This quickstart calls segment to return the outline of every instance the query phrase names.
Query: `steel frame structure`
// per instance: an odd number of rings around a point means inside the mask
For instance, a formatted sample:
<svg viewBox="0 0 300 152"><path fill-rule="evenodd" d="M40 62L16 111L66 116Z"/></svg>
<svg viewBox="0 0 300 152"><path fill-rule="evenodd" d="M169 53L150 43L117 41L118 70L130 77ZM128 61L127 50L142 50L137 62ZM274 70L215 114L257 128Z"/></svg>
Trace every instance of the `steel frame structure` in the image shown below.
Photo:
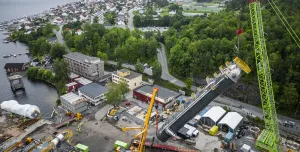
<svg viewBox="0 0 300 152"><path fill-rule="evenodd" d="M263 25L261 11L260 0L248 0L250 12L251 21L253 37L254 44L257 73L259 85L260 93L265 124L265 128L258 137L256 143L256 148L264 150L267 150L271 152L281 152L280 137L279 133L277 116L276 111L272 83L270 70L269 63L266 46L265 42Z"/></svg>

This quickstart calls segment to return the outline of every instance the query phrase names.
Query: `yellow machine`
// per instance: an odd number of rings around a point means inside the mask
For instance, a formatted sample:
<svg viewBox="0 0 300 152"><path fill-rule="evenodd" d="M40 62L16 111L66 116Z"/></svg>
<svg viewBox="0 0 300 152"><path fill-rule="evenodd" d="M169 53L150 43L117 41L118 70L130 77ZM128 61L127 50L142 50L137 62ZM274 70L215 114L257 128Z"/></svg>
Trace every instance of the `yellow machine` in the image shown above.
<svg viewBox="0 0 300 152"><path fill-rule="evenodd" d="M82 114L80 113L76 113L76 121L78 121L82 119Z"/></svg>
<svg viewBox="0 0 300 152"><path fill-rule="evenodd" d="M128 127L122 128L122 132L123 130L124 132L128 130L142 130L142 132L141 132L136 135L135 134L135 138L139 138L137 137L141 136L140 139L138 148L132 149L134 152L143 152L144 150L144 146L146 139L149 123L150 118L154 104L155 100L156 93L157 95L158 88L154 88L153 91L152 96L148 109L147 113L145 117L144 126L142 127Z"/></svg>
<svg viewBox="0 0 300 152"><path fill-rule="evenodd" d="M57 135L56 138L52 139L53 138L49 138L50 145L42 149L41 152L48 152L54 149L58 143L62 141L66 141L67 139L67 141L71 139L73 135L73 132L70 130L64 130L64 131Z"/></svg>

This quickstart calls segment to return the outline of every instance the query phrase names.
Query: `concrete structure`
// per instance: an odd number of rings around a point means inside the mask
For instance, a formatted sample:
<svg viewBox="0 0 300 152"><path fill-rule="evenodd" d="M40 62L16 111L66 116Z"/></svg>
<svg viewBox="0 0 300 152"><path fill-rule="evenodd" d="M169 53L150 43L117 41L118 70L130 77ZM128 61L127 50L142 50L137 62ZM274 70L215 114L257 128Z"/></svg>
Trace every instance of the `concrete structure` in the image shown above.
<svg viewBox="0 0 300 152"><path fill-rule="evenodd" d="M138 73L130 71L131 70L126 69L122 69L112 73L112 82L117 83L117 84L121 81L123 81L127 83L128 84L128 88L131 90L132 90L140 86L141 86L142 80L142 75Z"/></svg>
<svg viewBox="0 0 300 152"><path fill-rule="evenodd" d="M12 90L15 91L19 89L25 89L24 84L22 78L22 76L20 75L14 75L9 77L8 77L11 87Z"/></svg>
<svg viewBox="0 0 300 152"><path fill-rule="evenodd" d="M75 80L76 79L80 77L80 76L72 72L71 72L69 77L71 82L74 82Z"/></svg>
<svg viewBox="0 0 300 152"><path fill-rule="evenodd" d="M243 117L239 114L236 112L229 112L223 117L225 118L222 118L218 124L218 125L220 129L221 130L232 132L234 133L238 127L239 126L242 124Z"/></svg>
<svg viewBox="0 0 300 152"><path fill-rule="evenodd" d="M211 126L217 125L218 122L222 119L226 112L222 107L218 106L215 106L213 107L204 114L201 119L201 122L206 125Z"/></svg>
<svg viewBox="0 0 300 152"><path fill-rule="evenodd" d="M108 91L107 88L96 83L91 83L89 84L79 88L78 90L79 96L85 97L85 98L89 99L90 103L94 105L98 105L104 102L105 100L105 95L107 92Z"/></svg>
<svg viewBox="0 0 300 152"><path fill-rule="evenodd" d="M144 85L134 90L133 91L133 97L144 102L148 103L150 102L153 90L154 87L159 88L159 91L158 91L156 96L155 99L156 104L158 104L159 109L163 109L167 108L174 103L177 97L181 95L180 93L167 89L157 85Z"/></svg>
<svg viewBox="0 0 300 152"><path fill-rule="evenodd" d="M99 80L104 74L104 61L103 61L96 57L92 57L76 52L72 53L69 53L65 55L64 54L64 59L69 65L70 71L87 78L91 80Z"/></svg>
<svg viewBox="0 0 300 152"><path fill-rule="evenodd" d="M77 113L78 112L80 113L88 109L88 99L87 99L83 97L81 97L73 93L70 93L66 94L60 97L61 102L63 107L67 110L73 113Z"/></svg>

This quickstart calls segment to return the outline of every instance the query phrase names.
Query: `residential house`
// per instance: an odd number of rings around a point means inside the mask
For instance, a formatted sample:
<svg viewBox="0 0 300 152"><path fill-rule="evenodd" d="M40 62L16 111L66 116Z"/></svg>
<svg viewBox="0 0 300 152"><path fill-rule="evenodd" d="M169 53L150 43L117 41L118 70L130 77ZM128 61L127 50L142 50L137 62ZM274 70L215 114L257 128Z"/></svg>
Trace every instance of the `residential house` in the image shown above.
<svg viewBox="0 0 300 152"><path fill-rule="evenodd" d="M85 98L89 99L90 103L96 106L104 102L105 102L105 95L108 91L107 88L99 84L95 83L91 83L89 84L79 88L78 90L79 96L85 97Z"/></svg>
<svg viewBox="0 0 300 152"><path fill-rule="evenodd" d="M112 81L113 83L117 83L117 84L121 81L123 81L127 83L128 85L128 87L131 91L132 90L140 86L141 86L142 80L142 75L138 73L131 71L127 69L122 69L112 73Z"/></svg>

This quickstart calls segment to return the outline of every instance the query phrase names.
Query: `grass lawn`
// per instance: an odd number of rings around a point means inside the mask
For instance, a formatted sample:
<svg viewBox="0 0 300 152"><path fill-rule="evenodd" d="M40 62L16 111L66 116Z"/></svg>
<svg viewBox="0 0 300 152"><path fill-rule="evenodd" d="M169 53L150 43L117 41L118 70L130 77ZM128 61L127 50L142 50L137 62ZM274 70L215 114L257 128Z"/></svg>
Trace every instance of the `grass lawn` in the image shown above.
<svg viewBox="0 0 300 152"><path fill-rule="evenodd" d="M163 8L162 7L162 11L160 15L161 16L169 15L169 10L167 6Z"/></svg>
<svg viewBox="0 0 300 152"><path fill-rule="evenodd" d="M135 16L139 14L138 11L133 11L134 16Z"/></svg>

